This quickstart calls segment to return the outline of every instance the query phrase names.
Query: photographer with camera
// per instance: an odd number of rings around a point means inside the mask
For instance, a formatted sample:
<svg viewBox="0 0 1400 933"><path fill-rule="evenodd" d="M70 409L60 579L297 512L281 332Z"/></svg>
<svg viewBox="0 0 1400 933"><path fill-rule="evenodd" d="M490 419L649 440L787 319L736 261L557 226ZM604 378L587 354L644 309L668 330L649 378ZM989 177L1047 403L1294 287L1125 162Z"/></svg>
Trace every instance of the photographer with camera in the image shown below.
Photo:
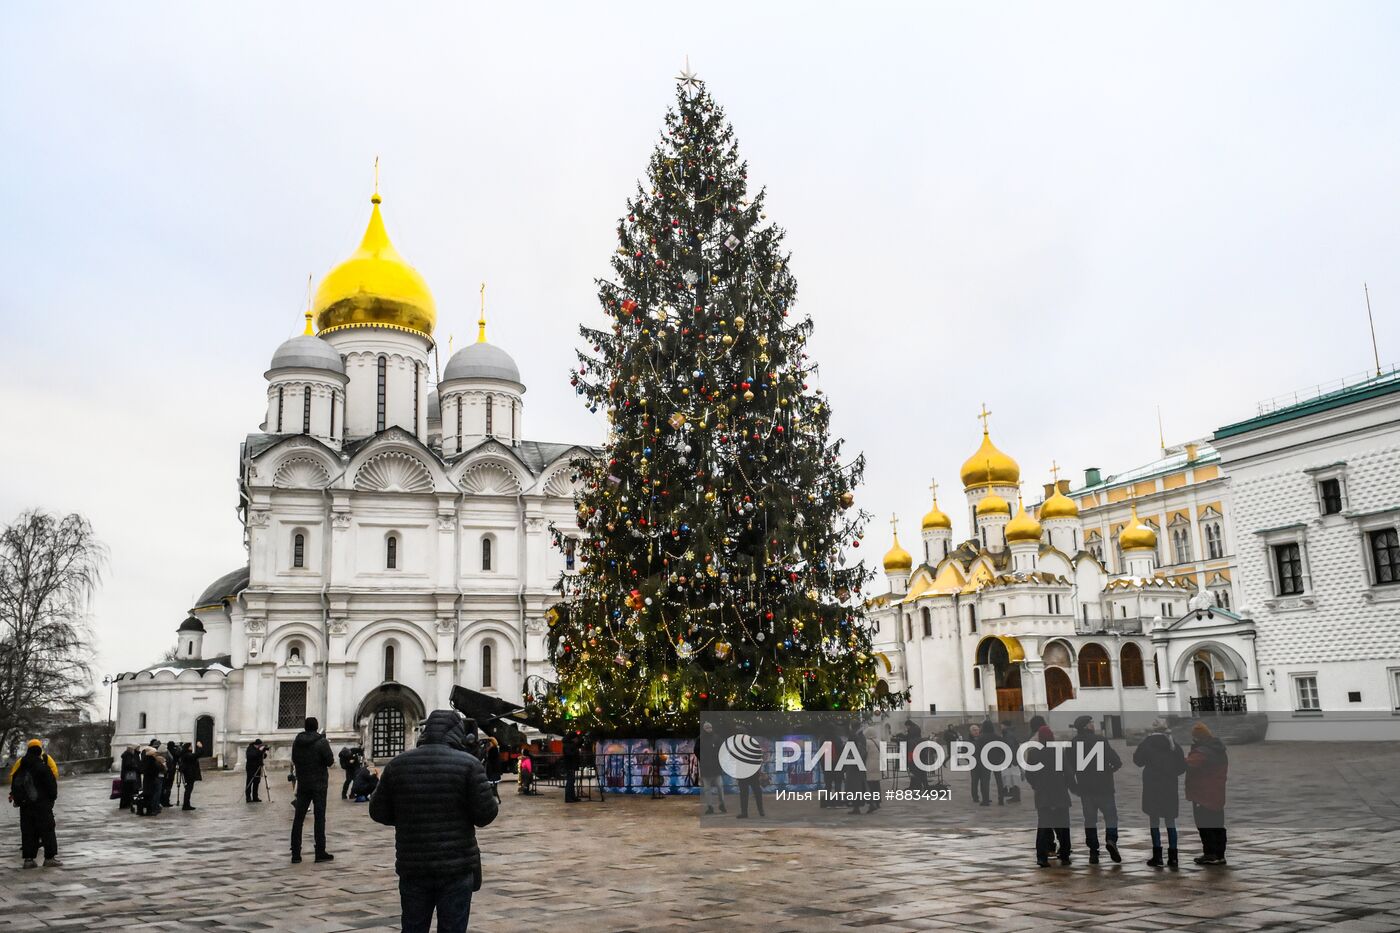
<svg viewBox="0 0 1400 933"><path fill-rule="evenodd" d="M307 810L312 807L314 814L314 827L315 863L333 861L333 856L326 851L325 818L329 768L337 762L325 735L319 733L319 724L317 718L309 717L305 721L305 728L293 741L291 753L293 772L296 776L296 793L294 801L294 818L291 833L291 863L301 863L302 831Z"/></svg>
<svg viewBox="0 0 1400 933"><path fill-rule="evenodd" d="M481 888L481 859L475 832L495 820L499 808L481 761L469 751L474 748L475 724L452 709L434 710L428 717L416 747L395 757L384 769L379 786L370 800L370 817L376 822L395 827L396 869L399 879L402 930L406 933L427 933L435 911L440 933L460 933L467 929L473 892Z"/></svg>
<svg viewBox="0 0 1400 933"><path fill-rule="evenodd" d="M364 747L352 747L346 746L341 749L338 757L340 765L344 773L344 781L342 786L341 795L342 800L347 800L356 776L364 763Z"/></svg>
<svg viewBox="0 0 1400 933"><path fill-rule="evenodd" d="M266 747L261 739L255 739L247 748L245 752L245 766L246 770L245 789L245 799L247 803L261 802L260 792L263 779L263 771L266 754Z"/></svg>

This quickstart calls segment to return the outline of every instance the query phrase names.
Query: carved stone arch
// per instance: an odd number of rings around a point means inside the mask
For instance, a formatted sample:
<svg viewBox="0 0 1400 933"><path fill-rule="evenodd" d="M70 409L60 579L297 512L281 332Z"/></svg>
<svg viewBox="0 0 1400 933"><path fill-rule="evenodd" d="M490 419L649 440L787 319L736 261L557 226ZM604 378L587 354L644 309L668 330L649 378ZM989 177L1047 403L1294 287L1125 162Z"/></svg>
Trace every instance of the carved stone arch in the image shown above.
<svg viewBox="0 0 1400 933"><path fill-rule="evenodd" d="M544 491L546 495L572 499L576 496L580 484L572 479L572 473L571 468L566 466L554 472L548 479L544 485Z"/></svg>
<svg viewBox="0 0 1400 933"><path fill-rule="evenodd" d="M462 657L468 645L484 636L488 636L498 639L510 647L517 657L521 656L522 650L518 642L519 634L517 630L512 629L511 625L501 620L473 620L464 622L455 648L458 657Z"/></svg>
<svg viewBox="0 0 1400 933"><path fill-rule="evenodd" d="M406 452L391 450L376 455L367 460L355 474L354 488L361 491L377 492L425 493L434 490L433 474L422 461Z"/></svg>
<svg viewBox="0 0 1400 933"><path fill-rule="evenodd" d="M346 646L345 653L349 660L358 660L358 654L369 640L382 635L397 635L413 642L419 646L425 658L431 661L437 659L437 651L435 642L421 626L413 622L400 619L385 619L368 624L355 633Z"/></svg>
<svg viewBox="0 0 1400 933"><path fill-rule="evenodd" d="M285 459L277 468L273 477L273 485L280 488L297 489L321 489L330 483L330 473L319 460L301 456Z"/></svg>
<svg viewBox="0 0 1400 933"><path fill-rule="evenodd" d="M460 479L460 485L467 493L475 495L517 495L524 489L517 474L499 461L487 460L469 465L463 472Z"/></svg>
<svg viewBox="0 0 1400 933"><path fill-rule="evenodd" d="M277 625L274 631L264 639L261 656L265 660L272 661L280 665L286 663L282 657L283 647L288 641L297 640L303 642L305 647L303 665L310 666L320 663L322 635L317 626L307 622L284 622Z"/></svg>

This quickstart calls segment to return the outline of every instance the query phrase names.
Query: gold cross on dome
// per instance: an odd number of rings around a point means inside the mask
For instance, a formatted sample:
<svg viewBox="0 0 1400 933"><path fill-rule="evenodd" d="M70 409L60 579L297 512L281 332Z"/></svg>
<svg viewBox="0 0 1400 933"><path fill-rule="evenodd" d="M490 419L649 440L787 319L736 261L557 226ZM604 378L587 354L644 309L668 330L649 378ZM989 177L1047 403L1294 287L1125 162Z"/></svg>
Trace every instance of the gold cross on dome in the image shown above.
<svg viewBox="0 0 1400 933"><path fill-rule="evenodd" d="M892 533L897 535L897 527L898 519L897 514L892 514L890 521L892 528Z"/></svg>
<svg viewBox="0 0 1400 933"><path fill-rule="evenodd" d="M1052 460L1051 470L1056 489L1058 489L1058 480L1060 468L1056 460Z"/></svg>
<svg viewBox="0 0 1400 933"><path fill-rule="evenodd" d="M988 434L988 420L992 412L986 408L985 402L981 406L981 411L977 416L982 422L984 434Z"/></svg>
<svg viewBox="0 0 1400 933"><path fill-rule="evenodd" d="M937 492L938 484L934 478L931 482L929 487L932 494L933 501L936 505L937 499Z"/></svg>

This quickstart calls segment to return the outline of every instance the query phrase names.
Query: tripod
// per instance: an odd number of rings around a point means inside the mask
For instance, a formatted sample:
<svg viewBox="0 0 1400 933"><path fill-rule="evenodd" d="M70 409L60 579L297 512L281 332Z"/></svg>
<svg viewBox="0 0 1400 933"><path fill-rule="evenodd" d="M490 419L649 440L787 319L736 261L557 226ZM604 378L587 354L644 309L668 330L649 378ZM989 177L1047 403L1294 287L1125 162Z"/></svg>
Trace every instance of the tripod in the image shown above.
<svg viewBox="0 0 1400 933"><path fill-rule="evenodd" d="M267 775L266 767L265 766L260 769L260 771L264 787L267 794L268 803L274 802L271 794L270 785Z"/></svg>

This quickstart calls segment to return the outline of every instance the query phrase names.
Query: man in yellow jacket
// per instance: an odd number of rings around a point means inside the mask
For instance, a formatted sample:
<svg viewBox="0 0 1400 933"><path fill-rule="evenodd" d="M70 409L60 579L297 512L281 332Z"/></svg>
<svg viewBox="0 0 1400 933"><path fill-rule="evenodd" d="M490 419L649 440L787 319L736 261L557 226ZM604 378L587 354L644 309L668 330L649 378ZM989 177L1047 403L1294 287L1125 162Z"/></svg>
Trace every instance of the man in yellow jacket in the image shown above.
<svg viewBox="0 0 1400 933"><path fill-rule="evenodd" d="M42 841L45 856L44 867L59 866L63 863L57 858L57 844L53 810L57 795L58 768L54 759L43 751L41 742L38 738L29 740L25 754L11 767L9 775L10 784L9 801L20 810L23 868L35 868L39 846Z"/></svg>

